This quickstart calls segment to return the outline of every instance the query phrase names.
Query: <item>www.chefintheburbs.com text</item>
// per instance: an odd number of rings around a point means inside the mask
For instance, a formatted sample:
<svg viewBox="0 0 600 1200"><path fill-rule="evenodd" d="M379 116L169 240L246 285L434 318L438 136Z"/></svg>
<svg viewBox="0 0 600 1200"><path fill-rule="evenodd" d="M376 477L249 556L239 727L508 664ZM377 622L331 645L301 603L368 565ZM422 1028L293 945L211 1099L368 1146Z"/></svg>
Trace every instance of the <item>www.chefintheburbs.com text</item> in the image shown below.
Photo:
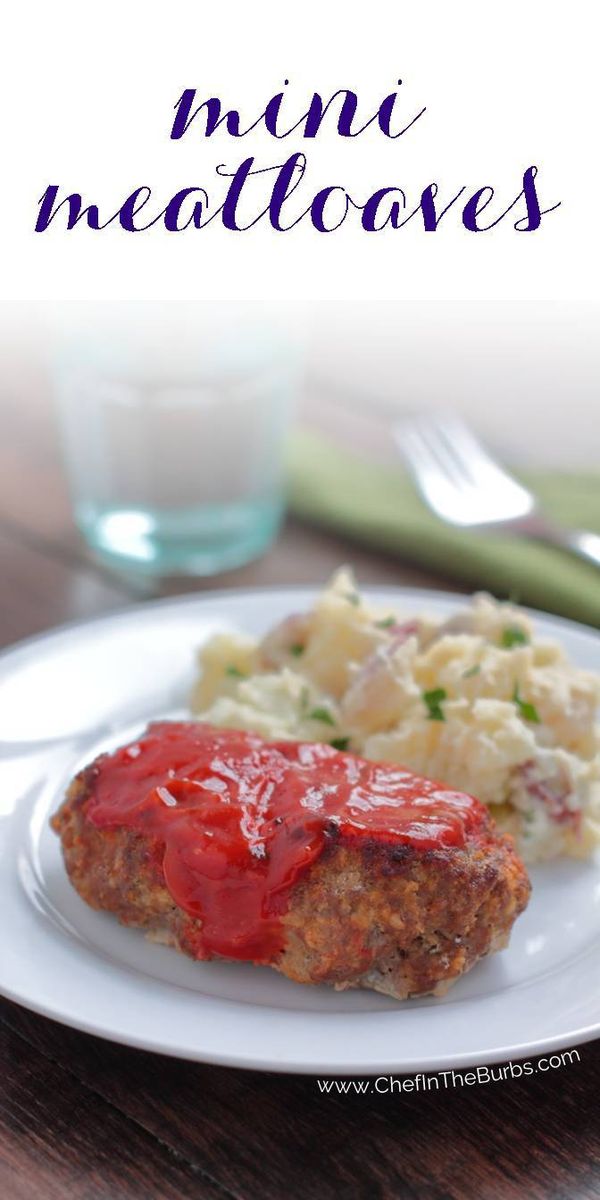
<svg viewBox="0 0 600 1200"><path fill-rule="evenodd" d="M578 1050L572 1049L530 1061L489 1066L481 1065L466 1071L445 1070L430 1074L419 1073L409 1076L396 1077L391 1075L384 1075L371 1079L317 1079L318 1091L327 1094L378 1094L382 1095L468 1087L473 1085L504 1081L554 1070L581 1061Z"/></svg>

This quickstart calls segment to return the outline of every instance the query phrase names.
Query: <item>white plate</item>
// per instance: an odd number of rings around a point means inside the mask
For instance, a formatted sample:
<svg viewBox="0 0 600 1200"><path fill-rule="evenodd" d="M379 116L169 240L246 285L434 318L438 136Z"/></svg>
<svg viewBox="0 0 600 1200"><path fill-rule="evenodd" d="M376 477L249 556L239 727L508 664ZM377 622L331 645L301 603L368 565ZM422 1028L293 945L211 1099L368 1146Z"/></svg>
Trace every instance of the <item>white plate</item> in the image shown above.
<svg viewBox="0 0 600 1200"><path fill-rule="evenodd" d="M47 824L73 772L103 749L133 736L149 717L181 713L194 674L195 648L216 629L237 626L258 634L284 614L308 607L315 592L307 589L218 593L148 604L29 640L0 658L0 906L3 928L0 989L6 996L64 1023L123 1043L184 1058L252 1068L330 1074L432 1071L536 1055L600 1035L600 860L582 863L561 861L534 869L531 906L516 924L509 949L479 964L443 998L398 1003L368 991L338 992L293 984L268 968L191 961L86 907L67 882L57 839ZM559 638L577 663L600 670L600 647L597 635L582 627L539 614L539 632ZM449 612L461 603L455 596L388 588L369 595L407 611Z"/></svg>

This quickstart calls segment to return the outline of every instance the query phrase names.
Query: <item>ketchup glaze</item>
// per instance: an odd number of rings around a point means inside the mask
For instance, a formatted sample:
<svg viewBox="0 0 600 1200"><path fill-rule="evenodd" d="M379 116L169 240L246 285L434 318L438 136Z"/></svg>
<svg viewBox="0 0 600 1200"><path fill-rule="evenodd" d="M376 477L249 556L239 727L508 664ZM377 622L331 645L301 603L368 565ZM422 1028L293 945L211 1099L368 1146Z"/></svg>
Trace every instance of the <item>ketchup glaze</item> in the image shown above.
<svg viewBox="0 0 600 1200"><path fill-rule="evenodd" d="M217 955L263 963L274 960L283 947L281 920L287 910L291 889L333 837L368 838L425 850L461 847L487 823L486 810L477 800L394 765L370 762L320 743L267 742L253 733L211 727L197 722L153 722L139 740L97 759L90 769L91 790L86 817L98 828L127 828L152 839L166 886L178 907L201 922L196 949L198 959Z"/></svg>

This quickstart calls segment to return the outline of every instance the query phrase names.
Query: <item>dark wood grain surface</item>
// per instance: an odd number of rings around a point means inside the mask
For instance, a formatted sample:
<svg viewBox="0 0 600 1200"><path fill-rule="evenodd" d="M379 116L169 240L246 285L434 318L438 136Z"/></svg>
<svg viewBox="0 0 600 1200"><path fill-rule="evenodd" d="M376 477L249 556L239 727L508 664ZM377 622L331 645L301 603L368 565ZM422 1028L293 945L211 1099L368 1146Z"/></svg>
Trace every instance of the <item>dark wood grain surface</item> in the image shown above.
<svg viewBox="0 0 600 1200"><path fill-rule="evenodd" d="M174 1200L233 1197L243 1200L306 1200L414 1198L418 1200L585 1200L600 1196L599 1042L578 1047L578 1058L558 1068L500 1082L408 1093L377 1094L368 1080L365 1093L321 1094L316 1079L237 1071L171 1060L91 1038L0 1000L0 1195L6 1200ZM0 398L0 554L1 558L0 637L3 645L66 620L104 612L144 597L139 585L110 575L96 564L75 531L61 470L54 423L41 377L21 361L6 395ZM353 561L361 581L449 587L447 581L290 521L277 545L259 562L200 587L316 582L342 561Z"/></svg>

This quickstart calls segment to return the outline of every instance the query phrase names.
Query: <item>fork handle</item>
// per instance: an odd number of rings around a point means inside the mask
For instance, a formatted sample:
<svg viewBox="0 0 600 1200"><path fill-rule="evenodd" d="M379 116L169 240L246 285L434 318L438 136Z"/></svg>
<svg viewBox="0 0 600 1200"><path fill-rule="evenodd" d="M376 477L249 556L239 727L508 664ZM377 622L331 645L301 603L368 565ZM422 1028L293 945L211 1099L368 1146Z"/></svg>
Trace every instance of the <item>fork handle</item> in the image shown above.
<svg viewBox="0 0 600 1200"><path fill-rule="evenodd" d="M600 535L588 531L568 529L555 524L536 514L531 518L526 520L522 523L523 531L533 538L556 546L573 553L600 568Z"/></svg>
<svg viewBox="0 0 600 1200"><path fill-rule="evenodd" d="M569 531L561 531L564 545L569 549L581 557L600 567L600 536L592 532L571 530Z"/></svg>

